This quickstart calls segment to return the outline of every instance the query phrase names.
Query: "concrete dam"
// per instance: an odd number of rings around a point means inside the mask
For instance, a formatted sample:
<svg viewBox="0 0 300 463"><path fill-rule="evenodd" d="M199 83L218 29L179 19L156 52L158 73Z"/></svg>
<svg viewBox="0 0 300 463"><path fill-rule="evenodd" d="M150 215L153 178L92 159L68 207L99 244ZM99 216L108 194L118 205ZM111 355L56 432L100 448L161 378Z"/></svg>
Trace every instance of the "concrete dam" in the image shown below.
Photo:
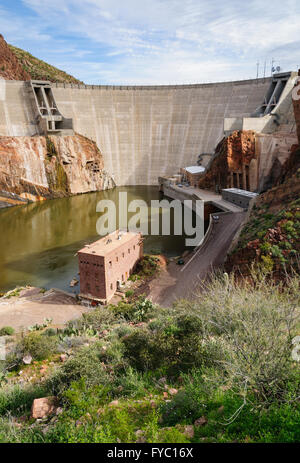
<svg viewBox="0 0 300 463"><path fill-rule="evenodd" d="M291 94L294 83L294 73L287 73L276 80L275 76L269 78L209 84L166 86L95 86L68 84L50 84L60 114L68 121L72 120L74 131L95 141L103 156L105 168L117 185L155 185L159 176L172 174L182 166L196 164L199 154L208 157L212 155L217 144L225 134L233 130L250 129L268 133L278 130L279 125L293 127L294 122ZM33 136L42 134L33 109L28 82L0 80L0 136Z"/></svg>

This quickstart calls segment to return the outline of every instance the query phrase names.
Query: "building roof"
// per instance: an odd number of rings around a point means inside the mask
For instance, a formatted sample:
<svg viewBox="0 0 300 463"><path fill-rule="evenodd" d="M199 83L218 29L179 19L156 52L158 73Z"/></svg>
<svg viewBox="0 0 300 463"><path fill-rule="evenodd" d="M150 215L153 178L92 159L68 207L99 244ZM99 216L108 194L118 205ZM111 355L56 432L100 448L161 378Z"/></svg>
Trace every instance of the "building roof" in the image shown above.
<svg viewBox="0 0 300 463"><path fill-rule="evenodd" d="M77 252L80 253L89 254L93 255L104 256L108 254L116 249L122 245L129 242L134 238L142 234L137 232L133 232L121 231L117 230L109 234L96 241L93 243L85 245L82 249Z"/></svg>
<svg viewBox="0 0 300 463"><path fill-rule="evenodd" d="M253 192L236 188L230 188L226 189L221 190L227 192L228 192L243 196L252 197L258 196L258 193Z"/></svg>
<svg viewBox="0 0 300 463"><path fill-rule="evenodd" d="M197 165L196 166L192 166L186 167L185 168L186 171L192 174L196 174L203 173L205 171L205 167Z"/></svg>

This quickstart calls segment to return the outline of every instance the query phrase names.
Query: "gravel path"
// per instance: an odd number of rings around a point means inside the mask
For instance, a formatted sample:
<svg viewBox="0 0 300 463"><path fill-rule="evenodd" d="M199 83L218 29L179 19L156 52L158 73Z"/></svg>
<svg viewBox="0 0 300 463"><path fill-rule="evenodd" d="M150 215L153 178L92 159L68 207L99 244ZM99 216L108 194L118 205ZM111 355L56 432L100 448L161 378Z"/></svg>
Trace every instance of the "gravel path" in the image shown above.
<svg viewBox="0 0 300 463"><path fill-rule="evenodd" d="M182 268L174 262L170 263L165 271L161 271L158 277L150 283L150 297L152 301L166 307L171 306L176 299L187 298L191 299L195 293L197 286L212 270L217 268L223 264L227 253L234 236L245 216L246 212L239 212L237 213L220 215L218 222L213 225L211 232L205 244L194 253L192 253L189 259Z"/></svg>

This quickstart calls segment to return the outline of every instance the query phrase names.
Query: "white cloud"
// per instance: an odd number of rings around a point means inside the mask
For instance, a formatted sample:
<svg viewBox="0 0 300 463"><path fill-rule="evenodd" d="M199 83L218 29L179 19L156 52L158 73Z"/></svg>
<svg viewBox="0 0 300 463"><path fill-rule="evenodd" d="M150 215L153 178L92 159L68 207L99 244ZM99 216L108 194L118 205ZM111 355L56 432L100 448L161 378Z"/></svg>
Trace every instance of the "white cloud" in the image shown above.
<svg viewBox="0 0 300 463"><path fill-rule="evenodd" d="M23 36L41 37L42 42L51 34L51 55L56 56L55 64L63 67L88 83L137 84L197 82L255 77L257 59L262 63L267 59L269 70L269 62L273 57L287 69L295 68L300 60L300 50L296 43L300 28L300 5L298 0L273 0L271 5L268 0L250 0L246 3L236 0L126 0L53 0L49 3L38 0L23 0L23 4L27 6L36 17L22 33ZM55 52L60 46L67 49L69 44L71 51L63 53ZM9 35L18 34L17 27L12 25L13 31ZM6 18L6 30L10 28ZM0 17L1 28L4 23ZM62 62L61 56L67 59Z"/></svg>

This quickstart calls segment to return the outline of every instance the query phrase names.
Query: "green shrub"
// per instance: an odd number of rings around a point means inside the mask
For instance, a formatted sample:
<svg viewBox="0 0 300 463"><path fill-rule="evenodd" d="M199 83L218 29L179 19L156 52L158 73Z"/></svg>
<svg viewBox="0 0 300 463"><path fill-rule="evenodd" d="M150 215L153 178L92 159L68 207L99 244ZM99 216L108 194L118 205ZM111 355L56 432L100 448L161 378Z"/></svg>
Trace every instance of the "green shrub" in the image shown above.
<svg viewBox="0 0 300 463"><path fill-rule="evenodd" d="M0 329L0 336L9 336L13 335L15 331L14 328L13 328L9 326L5 326Z"/></svg>
<svg viewBox="0 0 300 463"><path fill-rule="evenodd" d="M20 361L22 357L27 354L30 354L34 360L43 360L49 357L57 351L57 347L58 339L55 337L49 337L37 332L32 332L27 335L20 341L16 347L15 355Z"/></svg>
<svg viewBox="0 0 300 463"><path fill-rule="evenodd" d="M44 331L43 335L48 336L56 336L57 334L57 330L53 328L48 328L48 329Z"/></svg>
<svg viewBox="0 0 300 463"><path fill-rule="evenodd" d="M133 367L140 371L153 370L164 368L169 375L177 375L182 371L187 371L194 366L209 363L213 352L216 359L221 355L217 352L220 348L216 341L204 342L203 338L202 323L200 318L191 314L179 315L173 318L167 317L158 324L154 330L145 329L137 329L131 334L123 338L123 342L125 347L124 355L129 361Z"/></svg>
<svg viewBox="0 0 300 463"><path fill-rule="evenodd" d="M153 276L156 272L158 268L158 266L159 258L152 256L148 255L144 255L142 259L138 262L136 269L136 273L140 274L142 276Z"/></svg>
<svg viewBox="0 0 300 463"><path fill-rule="evenodd" d="M133 296L134 292L131 288L129 291L128 289L125 293L125 297L129 298L129 297Z"/></svg>
<svg viewBox="0 0 300 463"><path fill-rule="evenodd" d="M83 314L81 318L76 320L69 323L68 326L69 327L76 329L80 332L83 328L87 326L91 328L96 331L100 331L104 329L110 328L116 321L116 320L112 312L108 308L99 306L92 311Z"/></svg>
<svg viewBox="0 0 300 463"><path fill-rule="evenodd" d="M16 415L20 415L25 413L29 411L31 407L32 403L35 398L43 397L49 393L45 387L40 385L22 387L18 386L20 385L10 386L9 385L2 388L0 392L0 416L8 415L6 414L10 413Z"/></svg>
<svg viewBox="0 0 300 463"><path fill-rule="evenodd" d="M150 316L154 314L155 310L155 307L151 301L147 299L143 296L140 296L136 301L132 303L128 303L121 300L117 305L110 305L109 308L117 317L124 317L125 320L132 321L144 321L148 320Z"/></svg>
<svg viewBox="0 0 300 463"><path fill-rule="evenodd" d="M122 353L120 350L120 343L116 342L111 346L107 347L100 342L96 342L88 347L83 347L76 352L74 356L69 358L53 375L49 380L49 387L53 388L58 393L60 393L68 388L73 381L84 380L87 386L92 386L101 385L106 386L111 384L114 378L114 367L119 366L124 367L121 361Z"/></svg>
<svg viewBox="0 0 300 463"><path fill-rule="evenodd" d="M224 359L219 363L224 369L224 374L231 382L231 388L243 397L254 391L261 402L267 404L275 400L286 400L287 385L291 380L295 385L296 389L299 393L300 383L295 383L294 372L298 372L300 378L300 364L294 365L291 356L291 340L297 333L297 323L299 323L299 296L298 285L299 281L297 277L289 281L285 290L271 282L267 282L265 276L260 275L251 283L240 286L236 284L234 280L225 275L223 279L215 279L206 291L202 291L194 306L194 311L201 314L206 333L210 336L218 335L224 348Z"/></svg>

